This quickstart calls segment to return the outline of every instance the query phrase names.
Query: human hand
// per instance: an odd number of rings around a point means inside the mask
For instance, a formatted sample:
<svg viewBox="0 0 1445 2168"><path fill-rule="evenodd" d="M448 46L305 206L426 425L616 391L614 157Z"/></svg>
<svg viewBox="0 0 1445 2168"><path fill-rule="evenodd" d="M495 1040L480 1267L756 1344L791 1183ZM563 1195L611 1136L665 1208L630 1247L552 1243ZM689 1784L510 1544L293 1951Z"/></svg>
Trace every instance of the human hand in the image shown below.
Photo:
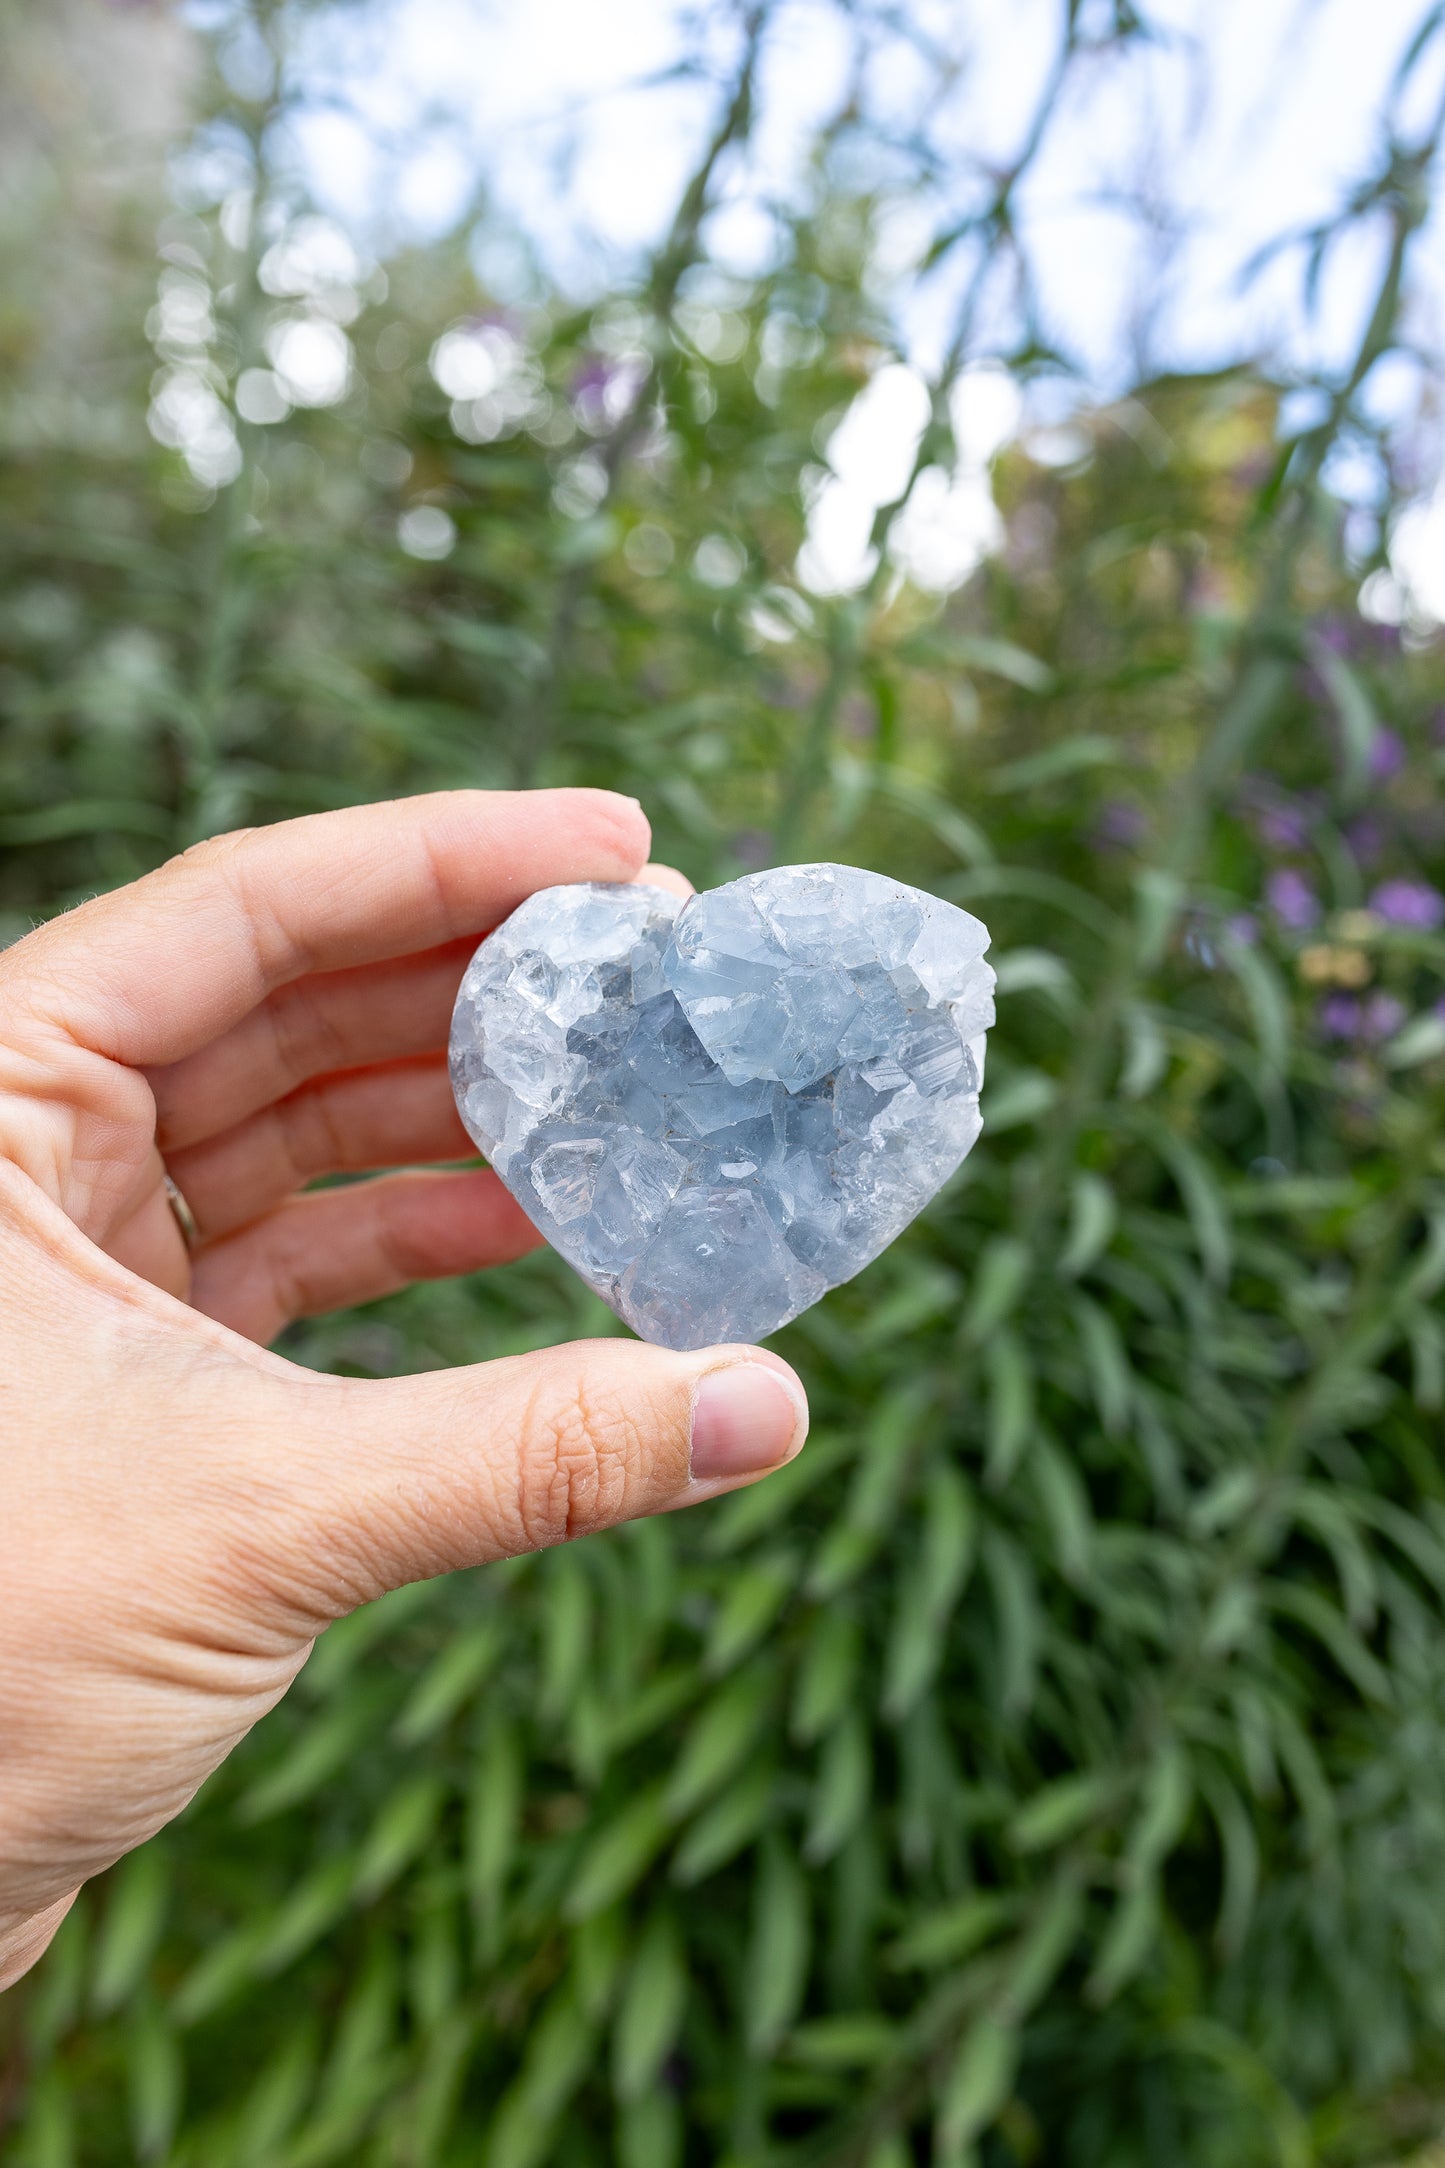
<svg viewBox="0 0 1445 2168"><path fill-rule="evenodd" d="M493 1173L419 1168L305 1195L317 1175L472 1156L446 1080L445 1043L457 983L477 939L538 887L578 880L628 881L645 871L648 825L634 802L596 791L456 793L330 814L215 839L128 888L78 908L0 955L0 1989L44 1949L79 1886L171 1819L249 1728L281 1697L328 1622L398 1584L531 1549L735 1487L792 1457L807 1431L803 1390L785 1363L752 1347L681 1354L612 1338L415 1378L361 1382L305 1372L259 1347L292 1318L375 1298L417 1278L472 1271L530 1248L537 1235ZM167 1166L195 1215L200 1243L189 1255L164 1187Z"/></svg>

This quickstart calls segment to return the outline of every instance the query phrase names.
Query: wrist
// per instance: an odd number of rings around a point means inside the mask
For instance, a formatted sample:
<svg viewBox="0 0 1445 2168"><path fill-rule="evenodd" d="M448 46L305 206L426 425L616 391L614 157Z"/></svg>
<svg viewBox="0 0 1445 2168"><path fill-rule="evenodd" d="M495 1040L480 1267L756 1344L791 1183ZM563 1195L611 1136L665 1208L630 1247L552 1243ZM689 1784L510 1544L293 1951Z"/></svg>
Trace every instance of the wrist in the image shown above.
<svg viewBox="0 0 1445 2168"><path fill-rule="evenodd" d="M56 1904L25 1920L16 1921L0 1916L0 1992L13 1985L30 1970L44 1953L75 1900L78 1891L73 1891Z"/></svg>

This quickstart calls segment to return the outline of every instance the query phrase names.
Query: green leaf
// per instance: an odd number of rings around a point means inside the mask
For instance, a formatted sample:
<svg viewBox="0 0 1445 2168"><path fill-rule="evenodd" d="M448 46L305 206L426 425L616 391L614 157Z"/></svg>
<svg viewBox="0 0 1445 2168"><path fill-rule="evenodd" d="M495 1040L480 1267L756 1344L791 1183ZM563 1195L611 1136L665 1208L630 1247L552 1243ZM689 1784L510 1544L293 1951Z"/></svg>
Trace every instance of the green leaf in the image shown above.
<svg viewBox="0 0 1445 2168"><path fill-rule="evenodd" d="M984 1538L983 1560L991 1588L998 1641L997 1691L1001 1710L1010 1719L1022 1718L1033 1700L1040 1648L1041 1626L1035 1580L1024 1556L1014 1542L1000 1531L992 1528Z"/></svg>
<svg viewBox="0 0 1445 2168"><path fill-rule="evenodd" d="M867 1344L884 1345L916 1332L938 1318L955 1314L961 1306L962 1290L959 1276L948 1268L926 1260L919 1260L902 1278L899 1285L870 1313L863 1333Z"/></svg>
<svg viewBox="0 0 1445 2168"><path fill-rule="evenodd" d="M857 1826L867 1808L872 1776L868 1737L860 1717L848 1716L832 1732L822 1752L804 1852L810 1864L818 1865L834 1857Z"/></svg>
<svg viewBox="0 0 1445 2168"><path fill-rule="evenodd" d="M995 1235L981 1252L963 1325L967 1337L975 1346L986 1340L1018 1304L1030 1275L1032 1260L1027 1244L1012 1235Z"/></svg>
<svg viewBox="0 0 1445 2168"><path fill-rule="evenodd" d="M760 1852L745 1973L743 2004L749 2053L760 2058L772 2055L795 2019L802 2002L807 1977L811 1938L811 1913L808 1882L785 1843L777 1839L765 1843Z"/></svg>
<svg viewBox="0 0 1445 2168"><path fill-rule="evenodd" d="M996 989L999 996L1009 997L1028 991L1043 993L1060 1015L1071 1020L1077 1015L1080 1006L1077 982L1066 963L1051 952L1040 948L1018 948L990 957L996 976Z"/></svg>
<svg viewBox="0 0 1445 2168"><path fill-rule="evenodd" d="M1290 1035L1290 1008L1288 994L1278 971L1257 946L1238 940L1226 933L1219 938L1219 953L1239 985L1248 1006L1261 1059L1268 1075L1282 1077L1287 1065Z"/></svg>
<svg viewBox="0 0 1445 2168"><path fill-rule="evenodd" d="M704 1669L715 1675L725 1672L749 1652L769 1630L800 1579L795 1558L792 1553L780 1553L740 1568L732 1575L710 1633L704 1659Z"/></svg>
<svg viewBox="0 0 1445 2168"><path fill-rule="evenodd" d="M1159 1892L1152 1876L1139 1880L1116 1906L1085 1989L1094 2005L1106 2005L1143 1969L1158 1939L1160 1928Z"/></svg>
<svg viewBox="0 0 1445 2168"><path fill-rule="evenodd" d="M1127 1099L1143 1099L1150 1095L1165 1075L1168 1064L1168 1045L1157 1015L1140 1003L1134 1002L1127 1005L1124 1014L1125 1055L1119 1081L1119 1090Z"/></svg>
<svg viewBox="0 0 1445 2168"><path fill-rule="evenodd" d="M814 1613L797 1673L791 1722L792 1737L801 1744L811 1744L821 1737L849 1705L858 1675L861 1649L858 1627L851 1615L840 1606L824 1605Z"/></svg>
<svg viewBox="0 0 1445 2168"><path fill-rule="evenodd" d="M1015 1070L999 1076L996 1062L993 1080L986 1086L980 1102L985 1134L996 1136L1037 1121L1050 1111L1057 1099L1058 1088L1053 1078L1036 1069Z"/></svg>
<svg viewBox="0 0 1445 2168"><path fill-rule="evenodd" d="M925 1496L920 1556L899 1578L894 1623L885 1664L882 1707L891 1721L900 1721L916 1704L940 1665L948 1620L966 1583L973 1562L976 1532L973 1499L961 1475L947 1462L939 1462L932 1471Z"/></svg>
<svg viewBox="0 0 1445 2168"><path fill-rule="evenodd" d="M1365 684L1336 648L1317 638L1307 643L1310 662L1328 688L1340 726L1344 752L1347 789L1353 798L1362 797L1370 781L1372 754L1381 728Z"/></svg>
<svg viewBox="0 0 1445 2168"><path fill-rule="evenodd" d="M345 1696L325 1714L311 1719L293 1748L243 1793L234 1810L242 1825L253 1825L304 1803L332 1779L353 1756L378 1722L382 1698L374 1690Z"/></svg>
<svg viewBox="0 0 1445 2168"><path fill-rule="evenodd" d="M102 2015L111 2012L129 1999L146 1973L163 1930L170 1892L169 1864L163 1845L153 1840L130 1855L112 1872L107 1885L107 1901L96 1943L90 1987L91 2007Z"/></svg>
<svg viewBox="0 0 1445 2168"><path fill-rule="evenodd" d="M817 2019L795 2029L787 2043L788 2058L826 2070L866 2069L887 2061L896 2046L896 2031L882 2015L856 2013Z"/></svg>
<svg viewBox="0 0 1445 2168"><path fill-rule="evenodd" d="M1034 1398L1032 1369L1026 1344L1018 1334L1005 1327L991 1332L985 1344L984 1355L989 1384L986 1426L985 1481L991 1490L1003 1489L1011 1479L1031 1439L1034 1420Z"/></svg>
<svg viewBox="0 0 1445 2168"><path fill-rule="evenodd" d="M413 1746L431 1737L449 1721L495 1667L505 1647L505 1633L499 1620L489 1619L454 1641L433 1661L404 1706L395 1726L396 1741L403 1746Z"/></svg>
<svg viewBox="0 0 1445 2168"><path fill-rule="evenodd" d="M991 772L987 778L987 787L994 792L1031 791L1104 766L1124 763L1128 757L1123 743L1096 734L1077 733L1038 753L1009 763Z"/></svg>
<svg viewBox="0 0 1445 2168"><path fill-rule="evenodd" d="M448 1786L438 1774L421 1771L398 1787L382 1807L361 1847L356 1864L355 1887L362 1901L371 1901L392 1883L431 1841L448 1796Z"/></svg>
<svg viewBox="0 0 1445 2168"><path fill-rule="evenodd" d="M1079 1872L1067 1865L1048 1887L1021 1935L1006 1974L1006 2012L1020 2020L1030 2014L1050 1988L1075 1947L1084 1921L1084 1893Z"/></svg>
<svg viewBox="0 0 1445 2168"><path fill-rule="evenodd" d="M1028 1464L1028 1478L1048 1526L1058 1570L1069 1584L1082 1585L1088 1576L1092 1560L1094 1532L1087 1491L1073 1462L1048 1435L1040 1434Z"/></svg>
<svg viewBox="0 0 1445 2168"><path fill-rule="evenodd" d="M586 2072L593 2050L594 2031L566 1984L553 1995L530 2030L524 2067L499 2104L482 2155L486 2168L540 2168L540 2164L555 2158L552 2135L557 2121Z"/></svg>
<svg viewBox="0 0 1445 2168"><path fill-rule="evenodd" d="M465 1872L467 1887L474 1900L485 1907L495 1907L516 1851L524 1777L520 1743L512 1727L494 1719L473 1776L466 1817Z"/></svg>
<svg viewBox="0 0 1445 2168"><path fill-rule="evenodd" d="M767 1824L774 1807L776 1780L771 1765L762 1764L745 1774L694 1822L678 1847L671 1867L674 1880L687 1887L716 1872L754 1839Z"/></svg>
<svg viewBox="0 0 1445 2168"><path fill-rule="evenodd" d="M1069 1303L1101 1425L1108 1436L1117 1437L1127 1428L1133 1398L1133 1384L1127 1353L1118 1329L1111 1315L1088 1297L1076 1293Z"/></svg>
<svg viewBox="0 0 1445 2168"><path fill-rule="evenodd" d="M261 1927L250 1957L249 1969L263 1978L279 1974L316 1945L348 1908L352 1898L356 1871L352 1860L345 1858L326 1862L298 1881Z"/></svg>
<svg viewBox="0 0 1445 2168"><path fill-rule="evenodd" d="M998 676L1028 691L1045 693L1054 685L1054 673L1044 662L1013 642L986 635L950 632L946 634L928 634L918 643L921 658L933 663L977 670Z"/></svg>
<svg viewBox="0 0 1445 2168"><path fill-rule="evenodd" d="M1405 1070L1438 1058L1445 1053L1445 1018L1431 1013L1414 1017L1388 1043L1383 1051L1383 1058L1390 1069Z"/></svg>
<svg viewBox="0 0 1445 2168"><path fill-rule="evenodd" d="M768 1714L773 1692L770 1666L760 1665L736 1676L717 1692L694 1719L668 1781L664 1795L667 1812L674 1817L685 1817L727 1780L748 1755Z"/></svg>
<svg viewBox="0 0 1445 2168"><path fill-rule="evenodd" d="M1115 1771L1078 1772L1055 1780L1035 1793L1014 1817L1007 1833L1014 1849L1024 1854L1052 1848L1109 1814L1119 1793L1119 1777Z"/></svg>
<svg viewBox="0 0 1445 2168"><path fill-rule="evenodd" d="M606 1823L587 1845L562 1905L566 1918L580 1922L616 1902L640 1881L664 1847L670 1826L662 1785L650 1787Z"/></svg>
<svg viewBox="0 0 1445 2168"><path fill-rule="evenodd" d="M152 2004L138 2011L127 2033L125 2047L131 2135L137 2161L145 2162L161 2159L170 2152L180 2122L185 2088L185 2069L177 2035L160 2010Z"/></svg>
<svg viewBox="0 0 1445 2168"><path fill-rule="evenodd" d="M1109 1246L1117 1226L1118 1214L1113 1189L1100 1175L1084 1172L1076 1176L1072 1185L1070 1226L1065 1245L1059 1256L1056 1269L1065 1277L1080 1277Z"/></svg>
<svg viewBox="0 0 1445 2168"><path fill-rule="evenodd" d="M548 1576L548 1599L542 1614L545 1636L540 1702L541 1715L555 1722L567 1716L582 1686L592 1648L592 1597L585 1566L576 1550L566 1549L550 1553L544 1562Z"/></svg>
<svg viewBox="0 0 1445 2168"><path fill-rule="evenodd" d="M989 2127L1012 2095L1021 2050L1017 2027L985 2012L976 2018L966 2034L942 2089L939 2105L939 2147L945 2152L962 2147Z"/></svg>
<svg viewBox="0 0 1445 2168"><path fill-rule="evenodd" d="M630 1968L618 2012L613 2042L613 2083L619 2100L635 2101L653 2088L678 2036L686 2004L689 1983L681 1940L671 1910L658 1906L649 1917Z"/></svg>
<svg viewBox="0 0 1445 2168"><path fill-rule="evenodd" d="M1303 1626L1323 1647L1364 1698L1386 1707L1392 1704L1395 1698L1389 1675L1345 1618L1318 1591L1295 1584L1275 1581L1266 1585L1267 1600L1273 1610Z"/></svg>
<svg viewBox="0 0 1445 2168"><path fill-rule="evenodd" d="M1218 1772L1207 1770L1201 1773L1201 1789L1218 1830L1223 1868L1219 1909L1215 1930L1216 1943L1226 1960L1239 1955L1254 1913L1260 1875L1260 1854L1252 1817L1236 1788Z"/></svg>
<svg viewBox="0 0 1445 2168"><path fill-rule="evenodd" d="M888 1951L889 1963L897 1969L933 1969L960 1965L988 1942L1012 1917L1016 1908L1012 1899L990 1894L974 1895L932 1912L902 1934Z"/></svg>

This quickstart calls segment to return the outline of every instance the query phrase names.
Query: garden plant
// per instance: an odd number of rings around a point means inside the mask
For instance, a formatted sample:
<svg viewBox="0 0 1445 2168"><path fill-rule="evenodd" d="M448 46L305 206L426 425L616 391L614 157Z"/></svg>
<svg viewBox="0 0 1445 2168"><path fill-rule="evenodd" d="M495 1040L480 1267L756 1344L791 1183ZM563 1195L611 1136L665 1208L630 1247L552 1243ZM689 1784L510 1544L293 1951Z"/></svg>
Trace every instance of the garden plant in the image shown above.
<svg viewBox="0 0 1445 2168"><path fill-rule="evenodd" d="M15 272L0 337L0 938L211 833L320 807L450 786L592 782L642 798L658 853L705 886L765 864L834 858L898 874L986 917L1000 980L978 1148L903 1240L779 1337L814 1401L810 1445L781 1476L714 1505L389 1597L328 1631L296 1686L175 1826L85 1892L47 1958L0 2006L0 2157L16 2168L542 2168L1013 2168L1367 2168L1414 2159L1445 2130L1445 654L1428 625L1363 612L1409 472L1365 394L1410 333L1411 259L1429 215L1439 121L1398 121L1352 199L1301 255L1372 238L1376 279L1353 354L1309 393L1263 366L1152 376L993 456L994 547L941 594L894 549L913 495L953 472L965 401L1064 380L1068 357L1033 316L1012 203L1070 69L1150 32L1135 9L1076 10L1023 157L934 248L972 262L909 479L875 520L873 572L840 593L799 580L798 558L842 418L900 349L876 242L898 179L840 110L763 272L725 272L709 255L709 213L748 142L767 5L737 15L707 137L664 240L637 276L581 305L537 269L501 297L486 282L486 200L443 239L373 260L321 218L273 153L312 8L256 4L249 72L227 62L237 11L204 17L166 202L106 201L106 278L82 358L55 365L44 281ZM365 1376L468 1361L622 1327L553 1256L289 1330L291 1357ZM1365 537L1332 485L1342 445L1375 461L1383 493ZM326 404L282 396L298 338L345 372ZM1005 264L1021 291L1017 339L995 342L984 288ZM57 154L32 181L31 218L70 186ZM1434 9L1406 66L1402 99L1443 35ZM34 253L34 225L4 234L7 264Z"/></svg>

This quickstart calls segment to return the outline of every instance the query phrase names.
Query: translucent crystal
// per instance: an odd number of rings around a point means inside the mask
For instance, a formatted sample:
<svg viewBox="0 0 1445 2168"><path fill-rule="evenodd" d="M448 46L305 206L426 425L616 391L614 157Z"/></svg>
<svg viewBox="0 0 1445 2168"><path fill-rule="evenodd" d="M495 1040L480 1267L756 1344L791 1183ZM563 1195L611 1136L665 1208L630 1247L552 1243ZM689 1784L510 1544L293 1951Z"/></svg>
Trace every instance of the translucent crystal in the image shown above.
<svg viewBox="0 0 1445 2168"><path fill-rule="evenodd" d="M978 1136L984 1034L994 1019L987 928L965 911L879 875L831 864L772 869L686 901L651 887L584 884L538 892L480 945L461 984L451 1035L452 1080L465 1127L534 1222L591 1286L643 1337L677 1349L763 1338L864 1266L902 1230L956 1168Z"/></svg>

